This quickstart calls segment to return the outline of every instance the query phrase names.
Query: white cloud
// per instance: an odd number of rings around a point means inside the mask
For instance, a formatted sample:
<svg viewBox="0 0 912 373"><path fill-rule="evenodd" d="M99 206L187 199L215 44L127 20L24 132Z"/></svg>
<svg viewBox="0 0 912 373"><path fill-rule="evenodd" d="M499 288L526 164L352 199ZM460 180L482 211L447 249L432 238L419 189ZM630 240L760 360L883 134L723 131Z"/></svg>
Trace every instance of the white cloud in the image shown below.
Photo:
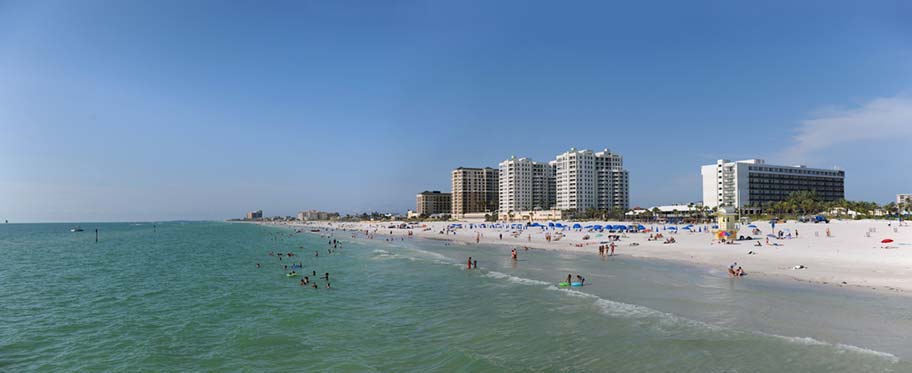
<svg viewBox="0 0 912 373"><path fill-rule="evenodd" d="M785 151L785 156L795 161L799 161L814 153L837 145L861 141L912 138L912 97L906 96L896 96L897 97L878 98L857 107L845 108L829 108L825 110L818 111L813 118L802 121L794 138L795 143Z"/></svg>

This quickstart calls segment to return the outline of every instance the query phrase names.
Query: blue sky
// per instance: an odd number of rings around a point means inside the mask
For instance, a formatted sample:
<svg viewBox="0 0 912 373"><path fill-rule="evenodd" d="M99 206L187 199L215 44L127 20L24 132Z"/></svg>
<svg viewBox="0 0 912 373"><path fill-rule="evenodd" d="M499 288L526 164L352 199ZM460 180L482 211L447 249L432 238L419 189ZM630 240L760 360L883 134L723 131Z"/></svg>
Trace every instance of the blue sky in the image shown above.
<svg viewBox="0 0 912 373"><path fill-rule="evenodd" d="M280 1L0 1L0 218L15 221L58 221L222 219L261 207L267 215L290 214L303 209L403 211L413 207L415 193L428 189L449 190L449 171L456 166L492 166L514 154L544 161L569 148L611 149L624 155L631 177L631 203L644 206L700 199L699 166L719 159L763 158L771 162L846 169L848 199L888 202L896 192L912 192L908 145L912 139L912 9L911 3L871 1L671 2L436 1L430 2Z"/></svg>

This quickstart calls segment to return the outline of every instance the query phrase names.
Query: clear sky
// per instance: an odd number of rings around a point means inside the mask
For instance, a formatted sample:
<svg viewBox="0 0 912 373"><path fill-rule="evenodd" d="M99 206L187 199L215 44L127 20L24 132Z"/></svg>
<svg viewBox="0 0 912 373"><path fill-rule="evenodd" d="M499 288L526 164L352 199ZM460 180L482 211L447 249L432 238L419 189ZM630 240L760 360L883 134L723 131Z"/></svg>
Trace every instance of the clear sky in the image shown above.
<svg viewBox="0 0 912 373"><path fill-rule="evenodd" d="M416 192L450 189L449 170L459 166L492 166L512 155L548 160L570 148L609 149L621 153L630 172L631 204L643 206L700 200L699 166L720 159L764 158L769 162L845 168L847 199L889 202L896 193L912 191L912 1L669 1L665 2L551 1L13 1L0 0L0 218L13 222L194 219L222 219L260 208L268 215L291 214L303 209L404 211L413 207Z"/></svg>

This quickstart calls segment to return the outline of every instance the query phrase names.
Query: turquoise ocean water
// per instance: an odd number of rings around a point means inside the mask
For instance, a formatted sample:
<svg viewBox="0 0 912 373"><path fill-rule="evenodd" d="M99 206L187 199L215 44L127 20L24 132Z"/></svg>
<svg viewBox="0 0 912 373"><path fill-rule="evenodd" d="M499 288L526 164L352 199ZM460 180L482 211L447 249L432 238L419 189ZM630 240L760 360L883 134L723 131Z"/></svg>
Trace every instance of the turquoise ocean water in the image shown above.
<svg viewBox="0 0 912 373"><path fill-rule="evenodd" d="M507 370L731 372L912 371L912 302L907 297L852 292L848 290L755 279L730 280L721 272L671 263L532 250L520 252L519 262L510 261L508 247L454 245L428 240L353 239L350 232L335 232L343 247L329 255L326 237L282 228L215 222L172 222L153 224L81 224L87 231L73 234L65 224L0 224L0 371L382 371L502 371ZM283 267L289 260L265 255L270 251L295 252L305 272L329 272L333 289L300 287L297 278L286 278ZM552 285L571 272L584 274L588 285L575 290L560 289ZM479 270L466 271L463 264L468 255L479 260ZM94 243L94 229L99 227L101 242Z"/></svg>

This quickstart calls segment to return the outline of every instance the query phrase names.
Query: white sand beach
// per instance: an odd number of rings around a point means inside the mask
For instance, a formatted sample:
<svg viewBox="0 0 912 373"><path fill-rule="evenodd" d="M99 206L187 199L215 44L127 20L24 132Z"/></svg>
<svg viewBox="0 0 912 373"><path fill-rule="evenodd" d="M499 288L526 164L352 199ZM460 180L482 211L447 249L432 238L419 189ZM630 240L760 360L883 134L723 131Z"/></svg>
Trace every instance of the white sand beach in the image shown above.
<svg viewBox="0 0 912 373"><path fill-rule="evenodd" d="M754 240L736 241L731 244L721 244L706 230L710 225L695 225L692 231L680 229L675 234L670 225L641 223L649 229L657 228L656 232L636 233L612 233L581 229L555 229L539 227L519 229L482 227L478 223L458 222L462 227L446 231L455 222L431 222L414 224L412 229L388 228L398 222L364 222L360 223L324 222L297 223L292 225L307 228L362 230L375 234L377 239L390 234L397 237L408 236L410 231L416 237L451 240L468 244L500 244L520 248L563 250L598 255L598 247L609 240L608 235L621 234L620 240L616 242L616 255L681 261L718 268L724 273L734 261L748 273L746 280L755 277L777 277L836 286L856 287L878 291L901 292L912 291L912 229L906 222L900 227L896 221L874 220L844 221L834 220L827 224L789 222L777 224L774 230L792 234L790 238L778 239L770 238L767 245L767 235L772 233L769 222L753 222L761 233L751 235L753 229L743 225L738 235L753 236ZM554 238L556 231L564 235L560 240L547 242L545 236L550 233ZM650 234L661 233L665 238L649 241ZM579 222L583 227L607 222ZM663 243L668 237L674 237L675 243ZM608 224L635 224L628 222L608 222ZM884 239L892 239L892 243L882 244Z"/></svg>

